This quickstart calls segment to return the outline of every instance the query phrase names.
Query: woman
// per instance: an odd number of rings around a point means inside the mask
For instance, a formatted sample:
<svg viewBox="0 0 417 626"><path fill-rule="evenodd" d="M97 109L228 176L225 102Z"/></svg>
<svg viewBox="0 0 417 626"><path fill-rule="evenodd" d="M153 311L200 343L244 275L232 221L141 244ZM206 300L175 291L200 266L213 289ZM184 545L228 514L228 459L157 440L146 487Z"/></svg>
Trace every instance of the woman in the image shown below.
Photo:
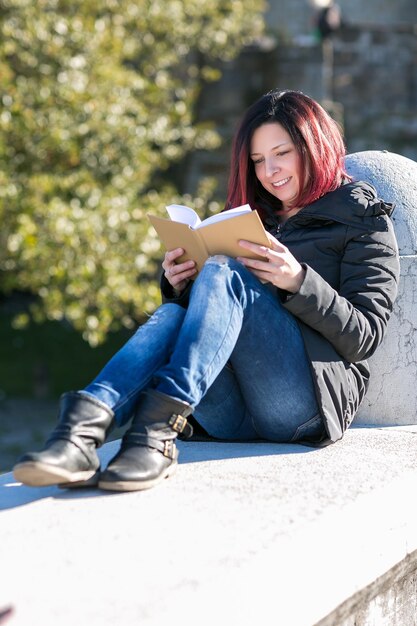
<svg viewBox="0 0 417 626"><path fill-rule="evenodd" d="M337 125L314 100L297 91L273 91L260 98L246 113L235 135L227 207L248 203L259 211L269 235L269 248L241 240L241 249L258 253L263 260L217 256L209 258L197 278L194 261L179 262L183 249L167 251L163 263L162 291L164 303L113 358L94 381L82 391L63 394L59 423L42 452L25 454L14 469L16 479L30 485L68 484L72 486L98 483L99 488L126 491L150 488L173 473L177 465L176 436L192 432L186 418L192 414L211 436L226 440L266 439L277 442L294 442L323 446L340 439L352 421L368 386L369 371L366 359L374 353L383 338L397 290L399 267L397 246L389 215L393 208L379 199L370 184L352 182L344 170L344 144ZM100 475L96 448L102 444L113 422L124 424L134 414L116 457Z"/></svg>

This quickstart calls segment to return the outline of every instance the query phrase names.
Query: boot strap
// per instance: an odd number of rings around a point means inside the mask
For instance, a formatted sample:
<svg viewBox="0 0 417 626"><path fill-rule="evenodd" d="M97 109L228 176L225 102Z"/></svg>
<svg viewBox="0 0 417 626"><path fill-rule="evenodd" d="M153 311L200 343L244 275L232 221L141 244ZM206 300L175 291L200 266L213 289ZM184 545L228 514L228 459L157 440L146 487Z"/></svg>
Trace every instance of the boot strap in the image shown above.
<svg viewBox="0 0 417 626"><path fill-rule="evenodd" d="M169 426L178 433L182 434L183 437L187 439L193 435L193 428L186 418L182 415L178 414L173 414L170 418L168 422Z"/></svg>
<svg viewBox="0 0 417 626"><path fill-rule="evenodd" d="M177 455L177 452L174 440L165 440L161 441L153 437L144 434L138 433L127 433L123 439L123 442L126 443L153 448L161 452L166 457L171 459L175 459Z"/></svg>

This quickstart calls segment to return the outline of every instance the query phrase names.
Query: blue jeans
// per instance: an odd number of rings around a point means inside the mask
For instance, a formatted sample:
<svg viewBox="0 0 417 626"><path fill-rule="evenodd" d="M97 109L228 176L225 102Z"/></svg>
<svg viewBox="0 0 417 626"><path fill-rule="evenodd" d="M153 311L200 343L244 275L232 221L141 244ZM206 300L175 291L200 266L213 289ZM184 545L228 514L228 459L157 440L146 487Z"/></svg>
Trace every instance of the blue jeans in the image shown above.
<svg viewBox="0 0 417 626"><path fill-rule="evenodd" d="M319 414L310 368L297 322L282 306L273 290L263 284L236 260L218 255L208 259L192 287L188 309L170 303L162 305L108 363L96 378L84 391L95 396L113 409L118 423L123 425L131 417L140 392L149 386L188 403L193 407L193 415L210 435L223 439L251 440L260 438L280 442L320 439L324 432L323 422Z"/></svg>

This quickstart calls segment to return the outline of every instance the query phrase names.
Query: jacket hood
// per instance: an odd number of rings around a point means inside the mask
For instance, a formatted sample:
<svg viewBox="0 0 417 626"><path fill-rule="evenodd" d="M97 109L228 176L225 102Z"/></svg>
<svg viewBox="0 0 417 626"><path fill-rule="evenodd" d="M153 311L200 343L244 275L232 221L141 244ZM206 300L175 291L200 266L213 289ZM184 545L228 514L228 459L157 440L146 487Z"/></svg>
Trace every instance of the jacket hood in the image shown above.
<svg viewBox="0 0 417 626"><path fill-rule="evenodd" d="M379 198L375 189L371 184L363 181L345 183L336 190L325 195L303 209L294 216L293 220L301 224L306 224L316 220L325 221L335 221L347 225L363 229L368 223L375 230L385 231L387 229L386 216L390 216L394 209L394 204L385 202Z"/></svg>

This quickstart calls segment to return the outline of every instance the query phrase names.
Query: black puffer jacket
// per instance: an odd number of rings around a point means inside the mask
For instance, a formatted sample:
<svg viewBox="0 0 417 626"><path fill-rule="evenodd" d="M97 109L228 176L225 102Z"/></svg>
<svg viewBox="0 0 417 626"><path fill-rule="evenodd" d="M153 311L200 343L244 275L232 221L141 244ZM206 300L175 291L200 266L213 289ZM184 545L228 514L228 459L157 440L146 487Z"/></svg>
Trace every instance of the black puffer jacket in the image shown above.
<svg viewBox="0 0 417 626"><path fill-rule="evenodd" d="M299 322L312 370L318 403L325 422L328 437L322 444L338 441L351 423L368 387L369 369L366 359L372 355L382 341L397 292L399 273L399 261L397 244L390 218L393 206L378 199L375 189L366 182L347 183L304 208L277 230L271 219L266 218L265 227L280 240L305 267L306 275L299 292L292 294L277 290L285 308L293 314ZM170 295L169 282L162 280L162 290L165 297ZM178 302L184 305L188 297L185 292Z"/></svg>
<svg viewBox="0 0 417 626"><path fill-rule="evenodd" d="M397 293L399 270L398 250L390 215L394 207L378 199L374 188L369 183L348 183L306 207L286 222L277 237L306 268L306 276L300 290L295 294L280 294L284 305L299 321L314 378L318 400L325 422L329 441L339 440L352 421L368 387L369 369L366 359L372 355L382 341Z"/></svg>

